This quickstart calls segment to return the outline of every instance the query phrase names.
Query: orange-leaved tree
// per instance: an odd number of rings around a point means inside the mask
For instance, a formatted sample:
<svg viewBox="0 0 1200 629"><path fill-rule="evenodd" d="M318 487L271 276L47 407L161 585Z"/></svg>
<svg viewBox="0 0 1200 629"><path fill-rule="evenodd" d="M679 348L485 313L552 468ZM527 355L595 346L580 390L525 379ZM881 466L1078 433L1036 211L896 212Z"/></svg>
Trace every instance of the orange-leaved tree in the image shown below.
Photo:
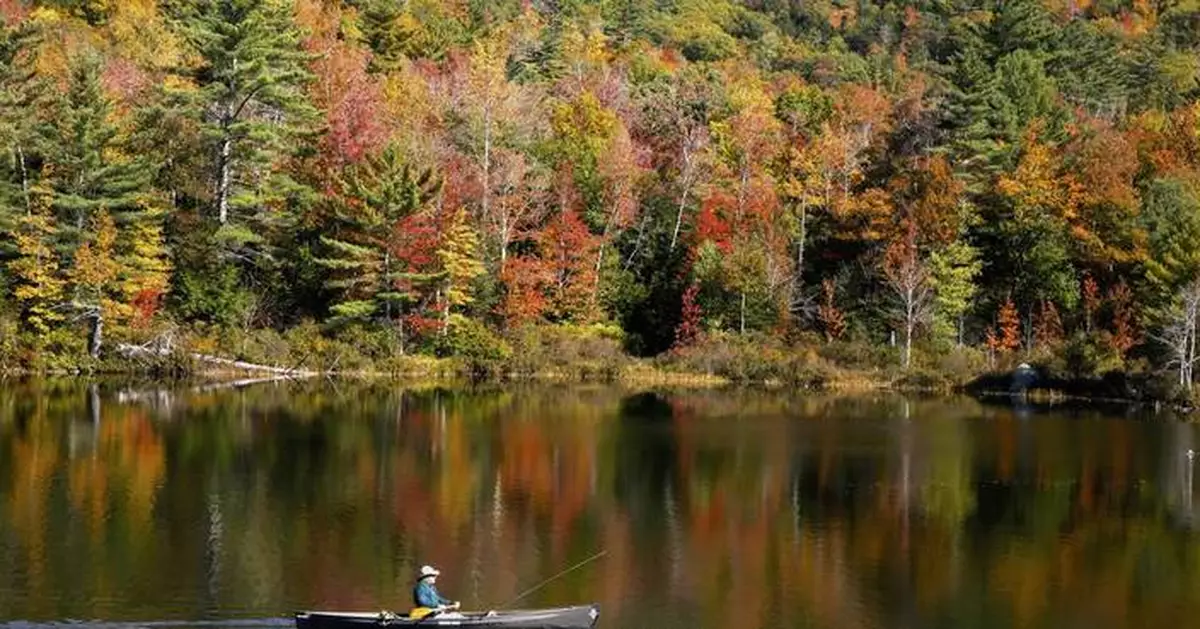
<svg viewBox="0 0 1200 629"><path fill-rule="evenodd" d="M985 343L991 355L1005 354L1017 350L1021 344L1021 332L1019 315L1011 296L1002 305L998 313L996 325L986 331Z"/></svg>
<svg viewBox="0 0 1200 629"><path fill-rule="evenodd" d="M818 319L822 326L827 342L831 342L840 339L846 329L845 316L836 304L836 298L837 286L835 280L827 279L822 282L822 301L818 309Z"/></svg>

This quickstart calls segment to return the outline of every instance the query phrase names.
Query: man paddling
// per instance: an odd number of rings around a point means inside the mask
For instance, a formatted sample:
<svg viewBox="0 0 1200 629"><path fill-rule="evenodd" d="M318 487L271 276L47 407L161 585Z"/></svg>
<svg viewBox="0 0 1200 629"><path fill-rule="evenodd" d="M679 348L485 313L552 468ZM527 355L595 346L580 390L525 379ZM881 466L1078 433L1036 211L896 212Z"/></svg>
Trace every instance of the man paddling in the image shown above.
<svg viewBox="0 0 1200 629"><path fill-rule="evenodd" d="M413 596L415 608L410 612L410 618L417 619L436 613L441 618L462 616L452 610L459 610L460 603L443 598L436 589L435 584L440 571L429 565L425 565L421 567L417 582L413 591Z"/></svg>

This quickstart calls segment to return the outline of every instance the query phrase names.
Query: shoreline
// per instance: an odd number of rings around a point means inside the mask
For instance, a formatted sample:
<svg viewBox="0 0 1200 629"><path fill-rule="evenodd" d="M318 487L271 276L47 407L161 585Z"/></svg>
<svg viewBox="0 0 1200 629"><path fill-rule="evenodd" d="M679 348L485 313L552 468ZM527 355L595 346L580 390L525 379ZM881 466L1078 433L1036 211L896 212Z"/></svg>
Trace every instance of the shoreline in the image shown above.
<svg viewBox="0 0 1200 629"><path fill-rule="evenodd" d="M778 378L736 379L714 373L664 367L640 358L620 366L580 363L569 369L553 368L521 372L499 368L481 371L478 366L459 358L412 356L401 360L396 369L314 370L252 364L231 359L217 359L206 368L168 377L143 369L87 369L9 370L0 375L0 380L41 378L56 379L129 379L158 385L185 384L200 392L275 383L327 380L375 382L393 380L411 384L463 386L482 385L607 385L705 390L730 389L777 391L791 389L800 392L859 394L878 392L940 396L966 395L981 400L1006 400L1052 406L1062 404L1135 406L1150 405L1189 415L1197 409L1193 405L1164 397L1081 394L1071 390L1093 389L1103 381L1093 378L1054 381L1052 386L1035 386L1019 391L993 385L1010 375L996 372L977 374L965 382L952 382L943 374L939 380L930 381L929 374L900 373L865 369L839 369L797 382L787 382Z"/></svg>

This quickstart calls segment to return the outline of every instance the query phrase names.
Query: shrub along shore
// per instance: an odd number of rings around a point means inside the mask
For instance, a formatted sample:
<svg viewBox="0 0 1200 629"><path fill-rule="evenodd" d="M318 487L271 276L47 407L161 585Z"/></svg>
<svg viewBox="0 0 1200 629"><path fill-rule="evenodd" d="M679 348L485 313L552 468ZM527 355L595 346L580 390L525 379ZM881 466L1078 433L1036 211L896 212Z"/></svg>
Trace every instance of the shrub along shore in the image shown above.
<svg viewBox="0 0 1200 629"><path fill-rule="evenodd" d="M1082 400L1166 403L1190 410L1193 399L1172 383L1172 372L1106 369L1102 358L1091 354L1087 345L1070 344L1026 355L992 355L973 347L932 348L917 345L909 369L901 368L899 347L844 341L827 342L813 335L790 339L754 334L706 334L691 344L649 359L632 356L624 347L621 331L613 326L533 325L503 337L481 328L456 332L404 353L385 330L358 328L331 335L309 323L283 332L264 329L238 331L197 328L160 333L140 343L120 342L98 359L91 359L82 343L54 346L37 353L7 351L0 355L0 373L11 375L141 375L163 380L285 380L319 376L457 382L518 382L623 383L641 386L698 387L748 386L842 392L885 390L939 394L1019 395L1038 400ZM1013 370L1025 362L1035 375L1027 386L1016 386Z"/></svg>

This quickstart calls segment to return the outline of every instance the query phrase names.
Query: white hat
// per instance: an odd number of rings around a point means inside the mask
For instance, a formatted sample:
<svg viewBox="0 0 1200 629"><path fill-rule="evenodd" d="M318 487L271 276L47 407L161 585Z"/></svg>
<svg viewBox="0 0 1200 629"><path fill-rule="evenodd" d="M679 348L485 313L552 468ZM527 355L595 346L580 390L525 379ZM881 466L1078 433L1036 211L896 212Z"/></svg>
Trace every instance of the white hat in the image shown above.
<svg viewBox="0 0 1200 629"><path fill-rule="evenodd" d="M440 575L440 571L429 565L425 565L420 568L420 574L419 578L422 579L432 576L436 576Z"/></svg>

